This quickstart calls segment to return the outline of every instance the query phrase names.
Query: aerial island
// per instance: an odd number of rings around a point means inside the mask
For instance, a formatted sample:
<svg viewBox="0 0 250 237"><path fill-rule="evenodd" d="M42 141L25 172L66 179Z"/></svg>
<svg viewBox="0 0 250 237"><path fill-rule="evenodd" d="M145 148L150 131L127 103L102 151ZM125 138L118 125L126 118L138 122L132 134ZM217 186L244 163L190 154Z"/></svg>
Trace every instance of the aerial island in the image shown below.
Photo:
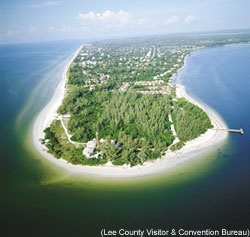
<svg viewBox="0 0 250 237"><path fill-rule="evenodd" d="M81 170L87 173L119 175L128 174L132 176L150 174L176 166L203 150L222 141L227 137L226 133L219 130L227 127L222 119L212 110L203 104L198 103L186 93L184 87L172 82L175 75L184 67L186 57L195 51L207 47L221 46L234 43L240 43L250 40L241 35L207 36L182 36L165 36L111 40L104 40L82 45L65 69L64 78L60 83L52 99L38 117L35 123L33 131L33 139L35 145L43 155L55 160L61 160L60 164L71 169Z"/></svg>

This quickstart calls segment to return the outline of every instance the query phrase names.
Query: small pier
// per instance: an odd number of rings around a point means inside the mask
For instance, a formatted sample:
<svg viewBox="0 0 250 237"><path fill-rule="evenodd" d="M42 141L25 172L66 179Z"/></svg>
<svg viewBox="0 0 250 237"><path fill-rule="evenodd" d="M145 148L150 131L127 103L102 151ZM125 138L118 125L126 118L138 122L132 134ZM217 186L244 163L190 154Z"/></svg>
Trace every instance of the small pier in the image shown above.
<svg viewBox="0 0 250 237"><path fill-rule="evenodd" d="M218 129L216 130L221 130L229 132L237 133L241 133L239 134L244 135L244 131L241 127L240 129Z"/></svg>

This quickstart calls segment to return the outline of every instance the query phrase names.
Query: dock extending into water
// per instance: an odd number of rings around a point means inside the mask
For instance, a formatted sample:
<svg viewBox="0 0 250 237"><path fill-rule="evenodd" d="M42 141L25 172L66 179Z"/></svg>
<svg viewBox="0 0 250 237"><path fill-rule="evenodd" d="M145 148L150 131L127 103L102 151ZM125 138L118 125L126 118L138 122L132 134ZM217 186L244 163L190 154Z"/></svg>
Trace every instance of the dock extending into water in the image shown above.
<svg viewBox="0 0 250 237"><path fill-rule="evenodd" d="M218 129L216 130L221 130L229 132L240 133L242 135L244 135L244 131L241 127L240 129Z"/></svg>

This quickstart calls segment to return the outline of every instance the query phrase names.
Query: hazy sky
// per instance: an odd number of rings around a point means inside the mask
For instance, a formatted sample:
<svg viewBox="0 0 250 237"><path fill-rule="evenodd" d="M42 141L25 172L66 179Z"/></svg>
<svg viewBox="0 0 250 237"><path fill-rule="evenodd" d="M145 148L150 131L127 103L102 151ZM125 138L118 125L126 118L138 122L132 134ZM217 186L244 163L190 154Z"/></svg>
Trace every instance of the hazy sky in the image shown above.
<svg viewBox="0 0 250 237"><path fill-rule="evenodd" d="M239 29L250 28L250 0L57 0L46 1L38 0L0 0L0 43L43 41L80 38L87 39L95 38L114 37L138 35L204 31L228 29Z"/></svg>

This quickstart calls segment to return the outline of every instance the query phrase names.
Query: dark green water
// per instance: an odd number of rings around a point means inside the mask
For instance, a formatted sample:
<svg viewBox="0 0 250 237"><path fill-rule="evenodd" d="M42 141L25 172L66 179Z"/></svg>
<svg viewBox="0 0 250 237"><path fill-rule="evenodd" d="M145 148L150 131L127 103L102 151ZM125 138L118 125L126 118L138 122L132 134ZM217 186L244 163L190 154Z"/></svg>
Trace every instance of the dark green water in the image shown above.
<svg viewBox="0 0 250 237"><path fill-rule="evenodd" d="M71 175L61 170L41 157L34 149L31 144L31 135L32 123L39 112L48 102L61 78L64 67L81 42L58 42L52 43L0 46L0 110L1 142L0 175L1 193L0 198L1 236L100 236L101 228L114 229L126 228L131 229L157 228L168 229L176 228L199 229L244 228L249 227L250 213L250 166L249 145L250 103L249 96L250 80L249 76L250 46L216 48L203 50L189 57L187 66L180 75L183 84L187 84L188 91L201 99L219 112L230 127L243 127L247 135L241 136L236 134L230 135L226 143L208 154L202 156L175 170L151 177L121 180L98 179L91 177ZM216 61L212 58L221 59Z"/></svg>

